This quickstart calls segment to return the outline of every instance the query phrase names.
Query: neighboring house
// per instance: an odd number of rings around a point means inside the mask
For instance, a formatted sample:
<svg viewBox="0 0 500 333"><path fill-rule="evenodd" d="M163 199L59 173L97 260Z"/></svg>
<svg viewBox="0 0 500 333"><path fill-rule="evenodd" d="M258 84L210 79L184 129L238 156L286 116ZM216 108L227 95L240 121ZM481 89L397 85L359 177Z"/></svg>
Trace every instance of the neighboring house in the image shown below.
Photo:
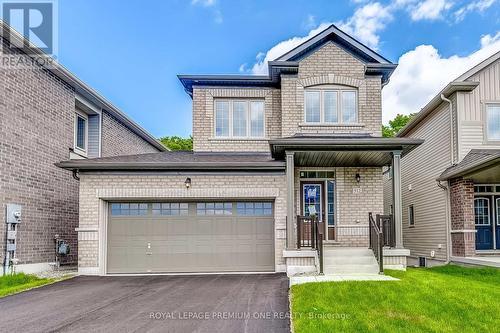
<svg viewBox="0 0 500 333"><path fill-rule="evenodd" d="M61 259L66 263L76 263L77 256L78 198L78 181L73 178L72 174L55 166L58 161L69 159L83 159L128 154L137 154L164 151L164 147L153 137L119 110L58 64L46 69L36 65L30 68L0 68L0 222L1 227L0 258L3 265L6 257L6 213L11 204L21 205L21 221L17 228L15 256L19 261L17 271L35 272L48 269L55 260L55 235L70 244L70 255ZM0 28L1 50L0 56L28 60L30 56L8 46L3 34L9 27Z"/></svg>
<svg viewBox="0 0 500 333"><path fill-rule="evenodd" d="M403 138L422 138L426 142L402 159L403 218L403 233L405 246L410 249L412 258L426 257L429 265L451 261L476 262L481 259L478 255L499 253L500 245L500 51L451 82L418 113L396 136ZM386 212L390 212L391 192L388 180L385 194ZM391 170L386 174L386 181L391 178Z"/></svg>
<svg viewBox="0 0 500 333"><path fill-rule="evenodd" d="M79 172L80 182L79 270L83 274L178 272L260 272L264 271L296 273L316 271L319 257L306 243L310 240L310 222L300 216L317 215L325 242L325 256L335 253L334 257L324 261L326 273L348 271L379 272L374 255L369 250L369 213L383 213L383 184L382 167L394 164L397 176L401 157L423 141L416 139L381 137L382 116L381 90L397 66L332 25L269 64L269 75L180 75L179 79L193 102L193 130L194 152L171 152L60 162L59 167ZM401 231L401 207L396 190L395 234L394 251L386 250L388 266L404 268L406 263ZM400 189L399 178L395 176L395 188Z"/></svg>

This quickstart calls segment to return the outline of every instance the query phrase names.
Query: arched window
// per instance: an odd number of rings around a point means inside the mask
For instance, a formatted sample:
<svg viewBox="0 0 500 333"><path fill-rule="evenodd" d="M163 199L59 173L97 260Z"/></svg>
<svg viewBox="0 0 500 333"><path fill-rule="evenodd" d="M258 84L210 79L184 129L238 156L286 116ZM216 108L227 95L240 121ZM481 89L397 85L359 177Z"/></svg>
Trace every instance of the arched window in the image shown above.
<svg viewBox="0 0 500 333"><path fill-rule="evenodd" d="M358 104L357 89L346 86L336 86L316 86L305 89L304 104L304 119L307 124L350 124L358 122Z"/></svg>
<svg viewBox="0 0 500 333"><path fill-rule="evenodd" d="M485 198L475 198L474 201L475 223L477 225L488 225L490 224L490 220L489 199Z"/></svg>

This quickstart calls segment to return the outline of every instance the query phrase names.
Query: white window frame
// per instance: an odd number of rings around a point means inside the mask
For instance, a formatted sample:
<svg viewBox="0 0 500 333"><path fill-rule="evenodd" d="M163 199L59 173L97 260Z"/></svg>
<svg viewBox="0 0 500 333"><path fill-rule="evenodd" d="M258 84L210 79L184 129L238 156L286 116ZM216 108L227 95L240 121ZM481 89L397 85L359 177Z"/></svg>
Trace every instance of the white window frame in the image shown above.
<svg viewBox="0 0 500 333"><path fill-rule="evenodd" d="M490 212L491 207L491 203L489 198L481 197L478 197L474 198L474 220L475 226L490 226L491 224L491 216L490 218L491 210ZM475 205L476 201L480 201L478 200L484 200L489 204L486 206L487 210L487 219L488 223L486 224L476 224L476 221L475 216L476 218Z"/></svg>
<svg viewBox="0 0 500 333"><path fill-rule="evenodd" d="M74 151L85 156L87 156L88 148L88 123L89 119L87 114L77 111L75 111L74 126ZM78 123L78 121L79 117L85 120L85 147L83 150L82 148L77 146Z"/></svg>
<svg viewBox="0 0 500 333"><path fill-rule="evenodd" d="M495 106L500 107L500 102L494 101L490 101L492 102L485 102L484 105L484 123L484 136L486 143L500 143L500 139L494 138L490 138L488 135L488 108L492 106Z"/></svg>
<svg viewBox="0 0 500 333"><path fill-rule="evenodd" d="M347 125L347 126L359 123L359 96L358 91L356 88L345 86L317 86L313 87L304 89L304 103L303 118L303 122L308 125ZM320 122L308 122L306 115L307 105L307 101L306 96L307 92L320 92ZM355 122L343 122L342 95L343 92L355 92ZM335 92L337 95L337 122L325 122L324 97L324 92Z"/></svg>
<svg viewBox="0 0 500 333"><path fill-rule="evenodd" d="M415 226L415 208L413 204L410 204L408 207L408 224L410 228L416 227ZM410 214L411 210L413 213L414 214ZM413 224L412 222L413 220Z"/></svg>
<svg viewBox="0 0 500 333"><path fill-rule="evenodd" d="M214 100L213 125L213 137L217 139L233 139L244 140L248 139L252 140L257 139L266 139L266 117L265 100L261 99L231 99L219 98ZM217 136L216 127L217 127L216 108L217 102L229 102L229 136ZM246 103L246 136L234 136L233 120L234 103L242 102ZM263 136L251 136L251 104L254 102L259 102L263 104Z"/></svg>

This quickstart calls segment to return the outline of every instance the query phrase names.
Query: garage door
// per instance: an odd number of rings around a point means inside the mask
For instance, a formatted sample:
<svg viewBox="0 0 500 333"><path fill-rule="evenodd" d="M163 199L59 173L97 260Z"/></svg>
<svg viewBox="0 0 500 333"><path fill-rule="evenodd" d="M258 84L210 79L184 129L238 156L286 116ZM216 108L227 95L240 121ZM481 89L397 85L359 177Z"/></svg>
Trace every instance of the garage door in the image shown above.
<svg viewBox="0 0 500 333"><path fill-rule="evenodd" d="M274 211L272 202L250 201L228 202L170 202L140 203L120 202L110 203L107 243L107 273L190 272L260 271L274 271Z"/></svg>

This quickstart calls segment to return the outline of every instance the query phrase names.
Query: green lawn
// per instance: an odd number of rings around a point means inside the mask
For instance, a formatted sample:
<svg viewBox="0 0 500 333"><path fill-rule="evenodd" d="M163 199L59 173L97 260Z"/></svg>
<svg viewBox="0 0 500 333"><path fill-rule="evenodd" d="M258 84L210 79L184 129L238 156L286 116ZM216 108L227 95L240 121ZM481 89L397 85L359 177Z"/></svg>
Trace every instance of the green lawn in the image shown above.
<svg viewBox="0 0 500 333"><path fill-rule="evenodd" d="M34 275L28 275L23 273L19 273L14 275L10 275L0 276L0 297L2 297L25 290L51 283L55 281L54 279L43 278L39 278Z"/></svg>
<svg viewBox="0 0 500 333"><path fill-rule="evenodd" d="M428 269L418 268L409 268L407 272L393 271L386 271L387 275L398 277L401 281L341 282L311 283L292 286L292 316L295 333L315 332L500 332L500 270L492 268L465 268L452 265Z"/></svg>

